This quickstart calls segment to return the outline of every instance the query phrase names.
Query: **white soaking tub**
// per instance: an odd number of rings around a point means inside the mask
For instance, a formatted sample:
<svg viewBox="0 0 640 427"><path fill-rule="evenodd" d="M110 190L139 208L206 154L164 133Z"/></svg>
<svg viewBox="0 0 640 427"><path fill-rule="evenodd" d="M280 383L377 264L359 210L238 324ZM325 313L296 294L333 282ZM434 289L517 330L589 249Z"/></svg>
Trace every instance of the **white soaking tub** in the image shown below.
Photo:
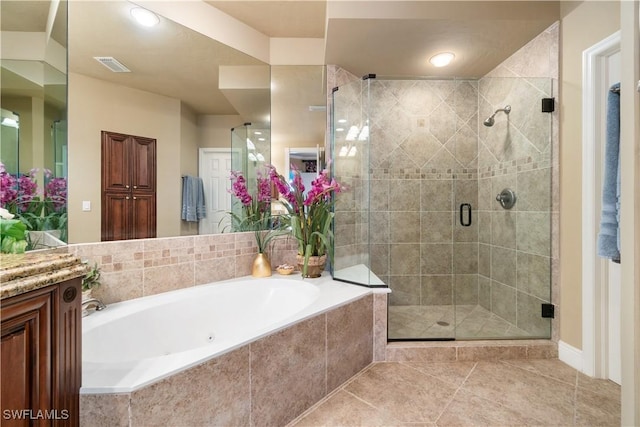
<svg viewBox="0 0 640 427"><path fill-rule="evenodd" d="M353 301L372 291L368 288L337 282L328 277L304 280L300 277L286 278L278 275L263 279L245 278L207 284L108 305L105 309L83 318L82 357L83 370L81 394L128 393L235 349L293 324Z"/></svg>

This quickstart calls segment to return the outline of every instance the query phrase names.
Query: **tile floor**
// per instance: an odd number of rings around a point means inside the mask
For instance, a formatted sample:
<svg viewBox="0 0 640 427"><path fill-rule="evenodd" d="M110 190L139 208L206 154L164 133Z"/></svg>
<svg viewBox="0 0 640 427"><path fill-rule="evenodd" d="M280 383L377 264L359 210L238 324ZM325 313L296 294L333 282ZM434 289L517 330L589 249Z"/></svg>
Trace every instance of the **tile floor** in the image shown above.
<svg viewBox="0 0 640 427"><path fill-rule="evenodd" d="M408 305L402 306L389 306L388 319L389 331L388 329L389 339L441 339L446 338L469 339L515 338L532 337L529 333L508 322L495 314L478 305L430 305L426 306Z"/></svg>
<svg viewBox="0 0 640 427"><path fill-rule="evenodd" d="M370 365L320 402L290 423L288 427L319 426L504 426L620 426L620 387L611 381L590 379L556 359L535 360L519 360L441 363L411 362L378 362Z"/></svg>

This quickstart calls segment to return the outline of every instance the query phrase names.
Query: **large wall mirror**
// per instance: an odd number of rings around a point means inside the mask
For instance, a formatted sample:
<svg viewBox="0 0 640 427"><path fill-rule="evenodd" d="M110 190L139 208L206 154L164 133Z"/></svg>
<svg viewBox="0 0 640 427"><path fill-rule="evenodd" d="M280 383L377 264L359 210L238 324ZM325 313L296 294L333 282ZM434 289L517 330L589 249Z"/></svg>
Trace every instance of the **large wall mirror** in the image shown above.
<svg viewBox="0 0 640 427"><path fill-rule="evenodd" d="M181 219L183 176L200 176L205 163L212 158L222 159L231 151L232 131L250 122L253 128L272 129L266 134L271 145L271 162L281 171L284 167L285 147L313 147L324 145L326 113L320 106L326 105L323 66L272 66L162 16L155 27L141 27L132 19L131 10L135 4L120 0L68 2L68 106L69 126L61 126L62 135L68 135L68 146L48 149L50 159L43 154L27 166L44 167L68 175L68 241L72 243L101 242L101 166L102 150L101 131L155 139L157 189L156 238L219 232L215 227L203 227L200 223ZM2 2L3 36L8 12L4 3L49 3L40 1ZM17 113L20 124L28 119L28 114L9 108L8 113ZM213 196L207 207L225 209ZM214 192L227 202L231 197L219 188ZM58 151L69 157L58 166ZM6 84L3 58L3 110ZM20 150L20 159L26 158L28 150ZM228 185L228 174L218 176ZM60 111L68 111L62 102ZM122 65L128 70L117 70Z"/></svg>
<svg viewBox="0 0 640 427"><path fill-rule="evenodd" d="M63 244L67 239L66 201L67 153L67 1L2 1L0 5L2 34L0 53L1 76L0 87L1 119L0 154L2 181L2 206L16 214L28 225L29 229L40 233L32 233L32 248L36 248L41 241L43 229L51 229L51 238L54 244Z"/></svg>

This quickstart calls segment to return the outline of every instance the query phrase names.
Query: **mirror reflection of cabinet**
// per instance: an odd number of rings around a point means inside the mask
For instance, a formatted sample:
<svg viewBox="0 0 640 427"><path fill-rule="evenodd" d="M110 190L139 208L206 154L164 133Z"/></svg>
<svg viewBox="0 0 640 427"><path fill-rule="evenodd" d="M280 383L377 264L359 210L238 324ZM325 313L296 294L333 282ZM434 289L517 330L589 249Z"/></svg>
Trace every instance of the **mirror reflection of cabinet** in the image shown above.
<svg viewBox="0 0 640 427"><path fill-rule="evenodd" d="M102 131L102 241L156 237L156 139Z"/></svg>

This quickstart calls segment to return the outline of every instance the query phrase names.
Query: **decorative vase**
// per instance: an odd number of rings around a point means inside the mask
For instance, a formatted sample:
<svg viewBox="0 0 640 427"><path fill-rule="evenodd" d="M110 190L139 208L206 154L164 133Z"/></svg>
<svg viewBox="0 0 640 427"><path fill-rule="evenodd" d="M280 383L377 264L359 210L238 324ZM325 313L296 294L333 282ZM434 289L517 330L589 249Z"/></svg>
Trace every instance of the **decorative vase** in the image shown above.
<svg viewBox="0 0 640 427"><path fill-rule="evenodd" d="M302 276L306 278L315 278L320 277L325 268L326 261L327 257L326 255L318 256L310 256L308 262L306 276L304 273L304 263L305 257L301 255L297 255L297 261L298 267L302 273Z"/></svg>
<svg viewBox="0 0 640 427"><path fill-rule="evenodd" d="M268 277L272 275L272 273L270 261L265 253L258 253L253 262L252 267L252 271L251 275L254 277Z"/></svg>

